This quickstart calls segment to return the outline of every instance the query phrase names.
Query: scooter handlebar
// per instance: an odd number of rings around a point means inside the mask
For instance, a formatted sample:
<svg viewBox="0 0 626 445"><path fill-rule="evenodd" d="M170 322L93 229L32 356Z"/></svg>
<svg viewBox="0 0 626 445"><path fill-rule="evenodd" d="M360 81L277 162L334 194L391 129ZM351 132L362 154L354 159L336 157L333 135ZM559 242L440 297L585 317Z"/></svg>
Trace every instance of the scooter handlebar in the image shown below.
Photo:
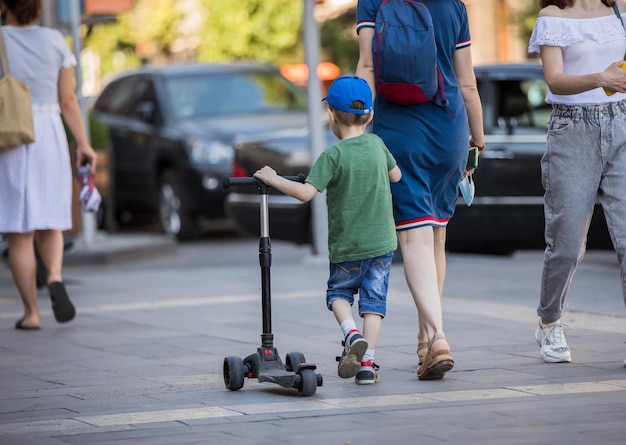
<svg viewBox="0 0 626 445"><path fill-rule="evenodd" d="M221 180L222 185L224 189L237 186L246 185L253 185L257 186L262 182L254 177L233 177L223 176ZM283 178L293 181L304 183L305 179L305 175L301 173L295 176L283 176Z"/></svg>

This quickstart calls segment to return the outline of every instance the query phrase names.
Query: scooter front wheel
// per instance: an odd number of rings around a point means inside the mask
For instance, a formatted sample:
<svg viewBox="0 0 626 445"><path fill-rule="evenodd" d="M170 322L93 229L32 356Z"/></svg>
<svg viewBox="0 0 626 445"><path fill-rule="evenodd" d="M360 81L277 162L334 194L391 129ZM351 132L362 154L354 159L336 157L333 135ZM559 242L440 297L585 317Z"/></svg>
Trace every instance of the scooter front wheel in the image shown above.
<svg viewBox="0 0 626 445"><path fill-rule="evenodd" d="M229 356L224 359L223 368L223 372L224 382L227 389L234 391L241 389L244 385L245 374L246 368L241 358L236 356Z"/></svg>

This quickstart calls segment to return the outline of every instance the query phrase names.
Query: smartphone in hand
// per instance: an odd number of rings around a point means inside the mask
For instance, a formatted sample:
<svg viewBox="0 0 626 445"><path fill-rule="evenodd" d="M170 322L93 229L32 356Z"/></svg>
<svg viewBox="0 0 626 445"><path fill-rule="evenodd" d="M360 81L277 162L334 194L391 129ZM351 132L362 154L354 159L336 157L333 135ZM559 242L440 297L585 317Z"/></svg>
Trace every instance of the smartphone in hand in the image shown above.
<svg viewBox="0 0 626 445"><path fill-rule="evenodd" d="M468 155L468 159L466 167L466 170L470 170L475 169L478 167L478 156L479 156L477 147L473 147L469 149Z"/></svg>

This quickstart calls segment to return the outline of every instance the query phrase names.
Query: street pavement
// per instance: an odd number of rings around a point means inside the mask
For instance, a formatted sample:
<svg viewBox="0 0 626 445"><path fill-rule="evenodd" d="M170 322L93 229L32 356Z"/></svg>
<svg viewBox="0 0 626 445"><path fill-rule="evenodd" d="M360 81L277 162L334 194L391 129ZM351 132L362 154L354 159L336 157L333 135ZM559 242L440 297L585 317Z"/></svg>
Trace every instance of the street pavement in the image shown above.
<svg viewBox="0 0 626 445"><path fill-rule="evenodd" d="M148 444L355 445L415 443L420 444L626 444L626 315L614 252L589 252L580 266L569 295L564 319L574 362L567 364L544 364L534 337L541 265L540 251L521 251L510 257L450 254L443 302L445 327L456 367L441 381L419 381L416 377L416 310L404 280L401 261L392 265L388 311L375 357L380 367L378 384L363 386L337 376L335 357L341 352L339 327L323 303L328 261L306 247L273 241L271 280L273 341L283 361L287 352L301 351L323 377L323 383L310 398L297 395L297 391L248 378L240 391L226 390L221 369L226 356L246 357L259 347L262 328L258 240L225 236L177 245L163 236L102 235L94 248L78 244L66 254L65 284L77 308L77 318L68 324L56 324L44 289L39 294L43 329L29 332L14 330L14 323L21 315L21 305L6 263L0 261L0 445L53 445Z"/></svg>

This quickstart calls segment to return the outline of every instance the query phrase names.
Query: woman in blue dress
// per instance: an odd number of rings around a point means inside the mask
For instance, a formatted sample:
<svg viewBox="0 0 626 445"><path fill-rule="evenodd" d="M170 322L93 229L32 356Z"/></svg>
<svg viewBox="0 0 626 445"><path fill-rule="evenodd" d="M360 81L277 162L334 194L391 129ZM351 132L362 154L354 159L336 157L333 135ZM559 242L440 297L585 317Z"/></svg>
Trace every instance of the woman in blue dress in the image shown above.
<svg viewBox="0 0 626 445"><path fill-rule="evenodd" d="M410 105L397 105L377 95L374 107L373 132L381 137L396 159L403 174L401 181L391 185L394 204L394 216L404 264L405 277L418 311L418 378L422 380L441 379L454 365L449 346L444 334L441 304L446 265L445 250L446 226L453 214L458 196L458 184L463 176L468 157L468 145L477 146L481 151L484 146L482 111L474 73L470 47L471 42L466 7L460 0L422 0L432 14L437 50L437 61L443 77L445 95L455 116L453 117L442 107L433 103ZM357 30L359 41L359 59L355 74L367 80L375 94L375 76L372 50L375 33L375 17L382 0L359 0L357 8Z"/></svg>

